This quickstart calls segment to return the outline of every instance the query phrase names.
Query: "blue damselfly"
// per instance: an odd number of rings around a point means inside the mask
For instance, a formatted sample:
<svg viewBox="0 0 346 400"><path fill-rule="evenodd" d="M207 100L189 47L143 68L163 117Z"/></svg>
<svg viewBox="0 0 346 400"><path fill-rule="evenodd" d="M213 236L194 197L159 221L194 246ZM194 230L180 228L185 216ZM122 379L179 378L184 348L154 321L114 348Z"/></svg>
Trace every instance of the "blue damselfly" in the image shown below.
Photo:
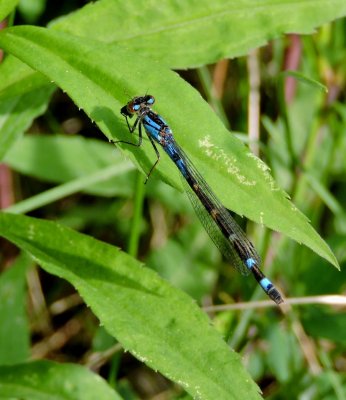
<svg viewBox="0 0 346 400"><path fill-rule="evenodd" d="M243 231L232 217L229 211L221 203L205 180L174 139L172 130L160 115L154 112L151 108L155 101L154 97L150 95L135 97L121 108L121 114L125 117L129 130L132 134L138 126L139 138L138 144L124 141L120 142L138 146L142 145L142 125L156 153L157 159L151 168L147 176L147 180L159 161L160 154L154 142L160 144L182 174L184 186L191 202L206 231L224 256L238 271L244 275L252 274L265 292L277 305L284 302L279 292L272 283L259 268L260 258L256 250ZM137 118L131 127L128 118L132 118L135 114Z"/></svg>

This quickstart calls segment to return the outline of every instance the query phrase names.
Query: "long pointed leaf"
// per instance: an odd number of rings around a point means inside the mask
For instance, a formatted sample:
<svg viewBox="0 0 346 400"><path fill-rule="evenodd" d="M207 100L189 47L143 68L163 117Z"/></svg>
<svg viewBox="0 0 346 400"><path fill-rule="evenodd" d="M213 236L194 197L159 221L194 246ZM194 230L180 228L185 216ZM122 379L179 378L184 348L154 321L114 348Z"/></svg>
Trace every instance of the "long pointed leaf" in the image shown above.
<svg viewBox="0 0 346 400"><path fill-rule="evenodd" d="M11 365L13 366L0 367L0 387L1 399L14 399L57 400L121 400L121 397L99 376L93 373L86 368L79 365L66 364L61 364L50 361L35 361L30 363Z"/></svg>
<svg viewBox="0 0 346 400"><path fill-rule="evenodd" d="M158 370L169 378L180 384L192 395L200 399L240 399L259 399L258 389L242 366L239 356L230 349L211 325L207 317L187 295L172 287L154 272L142 266L138 261L113 247L54 223L18 215L0 213L0 234L31 254L34 259L47 271L67 280L75 287L109 332L117 338L127 350L154 369Z"/></svg>
<svg viewBox="0 0 346 400"><path fill-rule="evenodd" d="M328 246L311 226L306 218L287 198L287 194L280 190L271 177L265 164L249 152L242 143L228 132L199 94L175 74L146 58L137 59L136 54L124 49L76 37L60 32L34 27L14 27L0 33L0 45L59 84L89 115L99 126L108 137L116 137L121 140L128 139L129 133L119 111L121 107L128 100L125 91L132 96L145 93L149 90L157 99L157 109L172 127L178 141L195 163L225 205L239 214L286 234L295 240L306 245L333 264L338 267L337 260ZM139 150L127 145L127 151L132 151L139 161L144 171L149 171L155 156L149 142ZM180 188L178 173L168 158L164 156L158 169L165 180Z"/></svg>
<svg viewBox="0 0 346 400"><path fill-rule="evenodd" d="M55 29L117 45L121 45L141 55L146 55L172 68L179 69L191 68L215 62L221 59L245 55L252 49L266 44L270 40L287 33L307 34L313 33L315 28L332 20L346 15L346 2L342 0L301 0L297 1L277 0L212 0L171 0L163 5L158 1L140 1L104 0L89 5L77 12L52 24ZM94 26L91 33L90 25Z"/></svg>

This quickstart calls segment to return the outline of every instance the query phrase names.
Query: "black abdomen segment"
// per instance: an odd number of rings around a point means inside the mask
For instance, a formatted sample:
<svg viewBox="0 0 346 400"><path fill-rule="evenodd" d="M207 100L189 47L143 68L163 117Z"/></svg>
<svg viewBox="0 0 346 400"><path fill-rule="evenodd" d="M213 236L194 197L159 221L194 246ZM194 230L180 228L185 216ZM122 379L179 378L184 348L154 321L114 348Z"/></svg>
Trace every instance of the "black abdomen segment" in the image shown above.
<svg viewBox="0 0 346 400"><path fill-rule="evenodd" d="M237 234L237 233L231 230L230 226L225 219L225 212L227 216L228 210L224 208L221 209L214 204L212 200L207 194L205 190L201 190L199 183L194 178L186 168L183 173L177 162L183 162L184 161L178 158L175 162L190 186L208 213L218 226L225 238L230 241L236 252L243 263L252 274L261 287L270 298L277 304L279 304L283 302L282 296L273 284L263 273L259 267L257 253L250 241L246 239L246 242L242 241ZM211 190L209 187L207 191Z"/></svg>

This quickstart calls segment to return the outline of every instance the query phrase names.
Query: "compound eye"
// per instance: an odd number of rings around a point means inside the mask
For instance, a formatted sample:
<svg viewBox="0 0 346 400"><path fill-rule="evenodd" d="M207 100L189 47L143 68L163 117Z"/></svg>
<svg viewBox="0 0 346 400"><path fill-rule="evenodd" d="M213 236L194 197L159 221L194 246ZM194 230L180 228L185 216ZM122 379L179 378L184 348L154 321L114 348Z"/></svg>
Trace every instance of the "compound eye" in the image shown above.
<svg viewBox="0 0 346 400"><path fill-rule="evenodd" d="M149 106L150 105L154 104L155 100L155 98L153 96L149 95L147 95L146 98L146 102Z"/></svg>
<svg viewBox="0 0 346 400"><path fill-rule="evenodd" d="M134 104L132 108L133 108L134 111L138 111L140 108L140 104Z"/></svg>
<svg viewBox="0 0 346 400"><path fill-rule="evenodd" d="M130 110L129 110L127 105L126 105L122 107L120 111L122 115L127 117L132 118L133 115Z"/></svg>

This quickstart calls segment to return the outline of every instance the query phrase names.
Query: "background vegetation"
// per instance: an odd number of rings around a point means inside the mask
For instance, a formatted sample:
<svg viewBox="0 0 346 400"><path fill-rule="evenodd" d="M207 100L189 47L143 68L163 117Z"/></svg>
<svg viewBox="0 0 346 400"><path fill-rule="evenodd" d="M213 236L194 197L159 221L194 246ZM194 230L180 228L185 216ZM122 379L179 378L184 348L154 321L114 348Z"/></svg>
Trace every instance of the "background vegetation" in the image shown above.
<svg viewBox="0 0 346 400"><path fill-rule="evenodd" d="M345 213L346 141L346 30L344 1L261 1L135 1L99 0L95 4L79 1L6 1L0 2L0 46L4 51L0 72L0 203L1 266L0 285L0 398L33 399L257 399L263 397L271 399L345 399L345 303L346 217ZM107 140L126 140L130 136L119 110L132 96L148 92L156 97L155 109L170 123L179 142L228 208L245 218L238 217L262 256L263 268L287 298L282 309L269 302L253 280L242 277L223 260L194 214L173 164L165 155L146 186L142 183L156 156L146 139L142 149L116 147ZM242 142L265 163L250 155Z"/></svg>

